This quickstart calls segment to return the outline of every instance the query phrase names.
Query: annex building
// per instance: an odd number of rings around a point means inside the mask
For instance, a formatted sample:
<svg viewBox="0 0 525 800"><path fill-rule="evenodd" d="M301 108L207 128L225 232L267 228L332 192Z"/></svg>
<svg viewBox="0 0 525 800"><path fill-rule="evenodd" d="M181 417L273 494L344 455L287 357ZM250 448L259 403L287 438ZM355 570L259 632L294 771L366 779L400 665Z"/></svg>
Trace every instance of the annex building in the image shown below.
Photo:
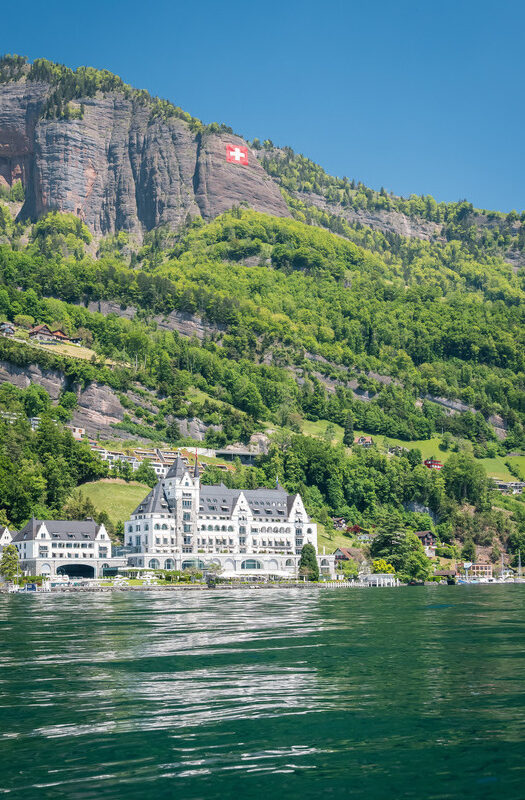
<svg viewBox="0 0 525 800"><path fill-rule="evenodd" d="M179 456L168 471L136 509L125 526L125 548L130 566L154 569L204 569L212 563L220 564L224 578L250 574L256 576L296 577L303 544L310 543L317 549L317 527L308 516L299 494L289 495L278 483L274 489L263 488L250 490L229 489L224 485L201 485L197 461L191 471ZM323 555L317 557L321 574L334 576L334 556Z"/></svg>
<svg viewBox="0 0 525 800"><path fill-rule="evenodd" d="M52 577L62 574L72 577L103 577L103 570L113 567L125 566L127 560L121 557L117 558L112 557L111 540L104 526L98 524L93 520L75 521L53 520L39 520L32 518L20 531L12 536L12 542L18 549L21 570L31 575L45 575Z"/></svg>

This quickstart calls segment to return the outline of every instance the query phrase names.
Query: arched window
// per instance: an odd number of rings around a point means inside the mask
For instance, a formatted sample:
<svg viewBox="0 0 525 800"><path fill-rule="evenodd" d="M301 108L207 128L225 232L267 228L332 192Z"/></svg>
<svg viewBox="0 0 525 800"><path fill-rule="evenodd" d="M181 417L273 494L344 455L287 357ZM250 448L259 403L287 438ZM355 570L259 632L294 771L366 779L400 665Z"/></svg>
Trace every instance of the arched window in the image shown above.
<svg viewBox="0 0 525 800"><path fill-rule="evenodd" d="M160 528L160 526L157 522L154 526L155 531L156 530L159 530Z"/></svg>
<svg viewBox="0 0 525 800"><path fill-rule="evenodd" d="M109 569L109 564L105 563L104 562L101 566L101 568L102 570L107 569Z"/></svg>
<svg viewBox="0 0 525 800"><path fill-rule="evenodd" d="M289 558L289 559L286 560L285 565L287 567L293 567L294 565L294 560Z"/></svg>
<svg viewBox="0 0 525 800"><path fill-rule="evenodd" d="M40 573L43 575L49 575L51 571L51 568L49 564L45 563L41 565L40 569Z"/></svg>
<svg viewBox="0 0 525 800"><path fill-rule="evenodd" d="M325 567L329 566L329 562L328 559L321 559L321 566L323 567Z"/></svg>
<svg viewBox="0 0 525 800"><path fill-rule="evenodd" d="M167 524L162 524L162 530L167 530L168 528Z"/></svg>
<svg viewBox="0 0 525 800"><path fill-rule="evenodd" d="M275 526L274 528L273 526L273 531L274 533L278 533L279 530L277 526Z"/></svg>
<svg viewBox="0 0 525 800"><path fill-rule="evenodd" d="M222 525L221 527L221 531L226 532L226 525Z"/></svg>
<svg viewBox="0 0 525 800"><path fill-rule="evenodd" d="M197 559L189 559L182 562L182 570L191 569L197 569L201 570L205 568L205 564L202 560L195 558Z"/></svg>
<svg viewBox="0 0 525 800"><path fill-rule="evenodd" d="M307 528L307 534L311 534L312 532L312 528Z"/></svg>
<svg viewBox="0 0 525 800"><path fill-rule="evenodd" d="M231 532L233 531L233 526L229 525L228 527L228 531Z"/></svg>
<svg viewBox="0 0 525 800"><path fill-rule="evenodd" d="M245 559L241 564L241 569L245 570L258 569L258 570L262 569L261 563L255 559Z"/></svg>
<svg viewBox="0 0 525 800"><path fill-rule="evenodd" d="M174 568L174 563L173 559L166 559L164 565L164 569L169 570L173 570Z"/></svg>
<svg viewBox="0 0 525 800"><path fill-rule="evenodd" d="M261 527L261 533L266 533L266 527L262 526L264 527Z"/></svg>
<svg viewBox="0 0 525 800"><path fill-rule="evenodd" d="M148 565L150 569L158 569L160 568L160 564L158 560L156 559L151 559Z"/></svg>
<svg viewBox="0 0 525 800"><path fill-rule="evenodd" d="M220 527L219 525L215 525L214 530L216 531L220 531Z"/></svg>

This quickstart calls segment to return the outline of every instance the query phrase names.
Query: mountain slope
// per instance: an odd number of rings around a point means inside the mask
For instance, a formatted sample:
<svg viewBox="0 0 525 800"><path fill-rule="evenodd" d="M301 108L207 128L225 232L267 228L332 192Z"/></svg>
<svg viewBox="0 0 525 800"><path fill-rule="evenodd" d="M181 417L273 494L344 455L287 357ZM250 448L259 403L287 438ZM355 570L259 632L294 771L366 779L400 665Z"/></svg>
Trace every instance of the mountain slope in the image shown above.
<svg viewBox="0 0 525 800"><path fill-rule="evenodd" d="M210 219L237 204L246 203L256 210L279 216L289 216L289 211L277 185L266 173L250 149L247 166L226 162L226 145L249 147L245 141L217 125L207 127L166 103L159 112L159 102L128 87L113 76L107 87L94 69L95 85L83 83L76 73L40 60L30 67L24 64L19 72L4 74L4 82L0 87L0 183L11 187L16 180L22 181L27 196L20 216L35 219L52 210L75 213L97 235L123 230L139 235L160 225L177 227L188 217L200 216ZM68 93L68 80L79 81ZM62 99L64 93L75 96L70 99Z"/></svg>

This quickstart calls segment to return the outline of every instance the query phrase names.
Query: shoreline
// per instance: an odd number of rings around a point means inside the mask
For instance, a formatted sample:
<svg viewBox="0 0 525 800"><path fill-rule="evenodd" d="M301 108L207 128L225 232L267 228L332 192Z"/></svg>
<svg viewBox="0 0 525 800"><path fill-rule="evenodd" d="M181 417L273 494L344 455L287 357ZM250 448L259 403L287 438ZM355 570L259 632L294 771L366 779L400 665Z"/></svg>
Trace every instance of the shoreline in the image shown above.
<svg viewBox="0 0 525 800"><path fill-rule="evenodd" d="M247 583L234 585L222 584L211 586L204 584L183 585L123 586L64 586L52 587L49 591L9 592L0 590L0 594L12 594L37 595L89 593L102 593L151 592L203 591L226 590L230 591L237 590L247 590L305 589L320 588L330 589L335 588L370 588L367 584L342 582L338 583L318 583L299 582L286 584L272 583Z"/></svg>

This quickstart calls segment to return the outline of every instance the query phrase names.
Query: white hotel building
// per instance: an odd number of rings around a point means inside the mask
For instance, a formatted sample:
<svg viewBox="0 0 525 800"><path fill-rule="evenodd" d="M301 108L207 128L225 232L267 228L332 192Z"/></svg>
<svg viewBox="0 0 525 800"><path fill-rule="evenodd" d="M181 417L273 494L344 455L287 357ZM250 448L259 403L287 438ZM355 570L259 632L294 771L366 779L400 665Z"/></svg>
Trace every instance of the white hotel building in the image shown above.
<svg viewBox="0 0 525 800"><path fill-rule="evenodd" d="M184 569L190 567L202 569L213 563L221 565L223 577L248 576L296 577L303 544L310 543L317 549L317 526L309 519L300 495L288 495L283 488L246 490L230 489L222 484L217 486L200 485L197 461L191 474L183 460L179 456L167 473L135 510L125 525L125 546L134 550L128 550L128 566L155 569ZM318 555L320 573L327 576L335 576L334 555Z"/></svg>

